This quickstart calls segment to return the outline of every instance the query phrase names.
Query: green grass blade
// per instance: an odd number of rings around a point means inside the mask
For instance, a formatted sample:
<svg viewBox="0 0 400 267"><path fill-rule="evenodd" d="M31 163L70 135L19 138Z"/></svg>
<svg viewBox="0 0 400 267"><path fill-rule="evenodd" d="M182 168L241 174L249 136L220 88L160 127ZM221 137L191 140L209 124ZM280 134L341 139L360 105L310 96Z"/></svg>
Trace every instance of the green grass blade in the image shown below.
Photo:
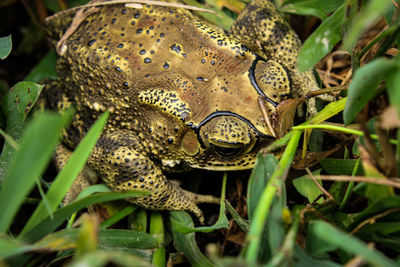
<svg viewBox="0 0 400 267"><path fill-rule="evenodd" d="M80 192L76 199L77 200L78 200L93 194L96 193L113 192L104 184L95 184L86 188ZM68 221L66 228L71 228L75 220L77 213L75 212L76 213L72 214Z"/></svg>
<svg viewBox="0 0 400 267"><path fill-rule="evenodd" d="M118 251L108 251L96 250L96 251L88 253L68 264L68 266L73 267L77 267L88 266L93 267L114 266L129 267L133 266L138 267L151 267L152 265L142 258L137 256L128 254L129 253L133 254L132 251L128 251L125 253Z"/></svg>
<svg viewBox="0 0 400 267"><path fill-rule="evenodd" d="M20 144L20 148L16 153L15 157L8 170L0 193L0 208L1 212L0 221L0 233L4 233L9 227L16 213L26 196L32 189L36 179L42 174L50 160L53 151L59 139L61 131L67 124L67 116L62 117L53 113L41 113L29 124L23 134Z"/></svg>
<svg viewBox="0 0 400 267"><path fill-rule="evenodd" d="M354 77L352 81L349 86L348 93L348 98L343 114L344 123L347 125L351 123L355 119L358 114L371 98L375 95L377 87L382 79L389 74L391 70L397 69L397 62L394 60L388 60L383 58L379 58L360 68L355 72Z"/></svg>
<svg viewBox="0 0 400 267"><path fill-rule="evenodd" d="M23 243L4 235L3 235L1 236L0 237L0 259L4 259L10 257L28 252L36 248L32 245L28 245Z"/></svg>
<svg viewBox="0 0 400 267"><path fill-rule="evenodd" d="M311 68L327 54L331 51L334 46L341 40L341 27L343 22L345 11L344 5L342 5L329 17L308 37L300 51L298 59L298 68L300 72L306 71Z"/></svg>
<svg viewBox="0 0 400 267"><path fill-rule="evenodd" d="M379 16L383 15L393 2L390 0L370 0L365 7L355 18L349 31L343 41L343 45L346 50L349 51L354 47L357 40L363 31L365 30L373 24Z"/></svg>
<svg viewBox="0 0 400 267"><path fill-rule="evenodd" d="M334 116L340 112L344 110L347 101L346 97L342 99L334 102L330 103L326 106L319 112L313 117L309 119L301 125L318 124Z"/></svg>
<svg viewBox="0 0 400 267"><path fill-rule="evenodd" d="M400 57L396 57L398 58L396 59L398 67L393 71L387 75L386 82L387 80L387 91L389 98L388 96L391 105L395 106L397 109L398 116L400 117L400 89L399 91L400 85Z"/></svg>
<svg viewBox="0 0 400 267"><path fill-rule="evenodd" d="M138 231L127 230L115 229L101 229L99 232L99 247L106 248L121 248L128 249L132 248L143 249L153 249L157 248L157 240L150 235L144 232Z"/></svg>
<svg viewBox="0 0 400 267"><path fill-rule="evenodd" d="M77 176L84 166L92 150L98 139L107 120L109 113L107 112L101 116L91 128L87 134L82 140L64 167L59 173L52 184L46 195L47 200L52 210L54 211L60 203ZM32 227L48 215L44 202L42 201L38 206L20 234L23 234L32 229Z"/></svg>
<svg viewBox="0 0 400 267"><path fill-rule="evenodd" d="M40 239L53 231L59 226L72 214L90 205L99 203L104 202L141 196L149 194L149 192L138 192L131 191L127 192L119 192L101 193L94 195L89 196L75 201L64 207L59 209L54 212L54 218L47 217L34 226L31 230L20 236L17 238L30 242L34 242Z"/></svg>
<svg viewBox="0 0 400 267"><path fill-rule="evenodd" d="M245 257L249 263L256 263L259 253L261 238L264 227L274 198L277 191L282 188L283 181L282 178L289 169L299 142L302 131L295 131L278 164L278 165L267 184L260 198L259 204L257 206L254 214L254 218L250 226L250 230L246 238Z"/></svg>
<svg viewBox="0 0 400 267"><path fill-rule="evenodd" d="M250 224L249 225L249 221L241 217L234 207L226 200L225 199L225 204L229 213L236 222L240 228L241 228L244 233L248 233Z"/></svg>
<svg viewBox="0 0 400 267"><path fill-rule="evenodd" d="M260 200L261 195L265 187L268 182L268 180L272 175L277 165L277 161L273 154L266 154L258 153L255 166L252 171L250 178L248 182L247 191L247 201L248 215L250 222L254 217L254 213L258 204Z"/></svg>
<svg viewBox="0 0 400 267"><path fill-rule="evenodd" d="M159 212L152 212L150 218L150 228L149 232L157 242L158 246L158 248L154 253L152 260L152 265L162 267L166 265L165 258L166 260L166 251L164 245L165 247L165 229L162 214Z"/></svg>
<svg viewBox="0 0 400 267"><path fill-rule="evenodd" d="M211 267L214 266L201 252L197 245L195 238L195 233L184 234L174 230L172 226L172 232L174 245L177 250L183 253L187 258L191 264L193 266ZM172 214L171 212L171 217L174 216L174 220L179 223L186 226L188 228L193 228L194 226L193 222L190 215L185 212L179 212Z"/></svg>
<svg viewBox="0 0 400 267"><path fill-rule="evenodd" d="M317 221L313 223L313 229L317 237L327 242L335 245L347 252L355 255L360 256L368 263L374 266L383 266L387 267L396 266L391 260L379 252L375 250L370 249L366 244L360 241L360 240L341 231L329 224L325 222L321 221Z"/></svg>
<svg viewBox="0 0 400 267"><path fill-rule="evenodd" d="M343 4L344 0L323 0L325 1L317 0L305 0L301 1L295 0L285 0L283 5L280 9L281 12L286 12L294 14L303 15L309 15L318 17L322 20L326 19L326 14L334 11L340 7Z"/></svg>
<svg viewBox="0 0 400 267"><path fill-rule="evenodd" d="M221 197L219 216L217 221L214 225L210 226L192 227L187 227L187 225L180 222L177 218L181 216L180 213L187 213L184 211L172 211L170 212L171 216L172 227L173 227L175 231L185 234L191 233L194 232L211 232L217 229L226 228L227 228L229 222L226 216L225 211L225 200L224 202L225 196L227 176L227 172L224 173Z"/></svg>
<svg viewBox="0 0 400 267"><path fill-rule="evenodd" d="M106 220L101 223L100 227L103 229L105 229L120 221L122 219L134 212L137 208L137 206L131 205L129 205L115 214L110 217Z"/></svg>
<svg viewBox="0 0 400 267"><path fill-rule="evenodd" d="M129 223L130 226L132 230L144 232L148 231L147 230L147 226L148 218L146 210L145 210L142 208L140 209L134 213L133 213L131 217L132 219Z"/></svg>

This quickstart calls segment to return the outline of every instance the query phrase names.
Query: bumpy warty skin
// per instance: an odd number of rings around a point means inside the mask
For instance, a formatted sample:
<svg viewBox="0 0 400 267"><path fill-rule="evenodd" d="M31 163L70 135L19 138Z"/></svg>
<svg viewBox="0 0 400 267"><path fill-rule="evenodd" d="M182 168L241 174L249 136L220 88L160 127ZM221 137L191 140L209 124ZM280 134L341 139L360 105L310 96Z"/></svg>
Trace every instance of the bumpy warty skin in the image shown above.
<svg viewBox="0 0 400 267"><path fill-rule="evenodd" d="M233 27L231 35L225 34L209 26L184 9L171 7L144 5L142 9L128 8L121 4L98 6L96 10L87 16L66 40L57 63L58 80L47 89L48 107L62 111L71 106L75 106L76 114L71 126L64 133L64 147L70 150L76 146L96 119L108 109L110 118L88 162L88 166L102 178L113 191L144 190L152 193L147 196L129 200L134 203L149 209L189 210L203 222L202 212L196 205L200 202L217 202L216 197L202 196L183 190L166 179L163 172L177 169L198 168L214 170L239 170L254 167L256 154L262 145L271 141L272 136L258 103L260 96L270 116L275 112L277 104L286 98L303 96L308 90L315 90L316 84L311 73L299 74L294 66L301 45L297 36L269 1L254 0L242 13ZM59 13L46 20L46 32L55 44L61 39L76 15L76 9ZM59 152L58 158L68 158Z"/></svg>

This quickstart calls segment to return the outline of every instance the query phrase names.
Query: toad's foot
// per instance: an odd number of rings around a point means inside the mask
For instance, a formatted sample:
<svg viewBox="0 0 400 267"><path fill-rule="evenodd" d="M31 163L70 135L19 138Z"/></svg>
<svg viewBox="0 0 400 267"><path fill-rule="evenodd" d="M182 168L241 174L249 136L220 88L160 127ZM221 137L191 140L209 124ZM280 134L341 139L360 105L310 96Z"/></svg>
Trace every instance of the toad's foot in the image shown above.
<svg viewBox="0 0 400 267"><path fill-rule="evenodd" d="M204 219L202 211L197 206L198 203L219 203L218 198L211 196L205 196L196 194L182 189L175 183L167 180L160 167L153 162L147 154L142 142L136 138L131 132L121 132L104 135L101 137L88 162L89 166L96 171L113 191L123 191L132 190L137 191L150 192L149 195L129 199L129 201L144 208L156 210L186 210L196 215L200 222L204 224Z"/></svg>

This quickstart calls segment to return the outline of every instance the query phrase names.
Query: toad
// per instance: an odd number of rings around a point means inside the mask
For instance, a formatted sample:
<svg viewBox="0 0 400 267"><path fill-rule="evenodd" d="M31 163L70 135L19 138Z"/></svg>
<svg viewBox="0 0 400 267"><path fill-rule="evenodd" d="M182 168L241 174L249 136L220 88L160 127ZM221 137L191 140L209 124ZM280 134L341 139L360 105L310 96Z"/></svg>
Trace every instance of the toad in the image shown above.
<svg viewBox="0 0 400 267"><path fill-rule="evenodd" d="M106 111L111 112L108 122L87 163L88 167L104 180L113 191L140 190L151 191L149 195L128 200L145 208L160 210L188 210L204 222L203 215L197 204L201 202L216 202L218 198L196 194L183 190L176 183L166 180L165 172L195 168L214 170L240 170L252 168L255 163L255 157L260 148L274 139L274 134L259 106L261 100L268 118L274 114L279 103L289 97L298 98L318 87L311 72L299 73L296 68L296 60L301 44L298 37L281 16L271 1L253 0L239 16L229 35L206 24L186 9L167 6L143 5L139 8L133 8L123 4L111 4L106 1L95 1L99 6L68 10L54 15L45 21L46 32L55 44L62 38L57 65L58 81L48 90L48 106L61 112L70 106L75 106L76 113L71 126L65 131L63 145L58 148L56 157L61 166L97 118ZM80 9L82 20L71 33L65 35L77 14Z"/></svg>

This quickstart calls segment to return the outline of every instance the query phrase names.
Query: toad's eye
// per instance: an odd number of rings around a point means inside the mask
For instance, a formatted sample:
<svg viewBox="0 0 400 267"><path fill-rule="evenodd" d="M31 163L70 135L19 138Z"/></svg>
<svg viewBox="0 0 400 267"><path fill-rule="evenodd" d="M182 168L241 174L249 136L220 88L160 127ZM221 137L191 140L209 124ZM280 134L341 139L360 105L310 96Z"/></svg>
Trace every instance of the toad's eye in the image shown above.
<svg viewBox="0 0 400 267"><path fill-rule="evenodd" d="M255 84L253 84L260 95L267 97L267 100L275 105L282 101L284 97L288 96L290 93L290 81L289 76L285 69L278 63L272 60L265 61L259 60L253 63L252 69L249 73L253 73L254 77Z"/></svg>
<svg viewBox="0 0 400 267"><path fill-rule="evenodd" d="M219 146L214 144L210 144L210 148L214 153L223 158L233 158L239 155L244 152L246 147L227 147Z"/></svg>

